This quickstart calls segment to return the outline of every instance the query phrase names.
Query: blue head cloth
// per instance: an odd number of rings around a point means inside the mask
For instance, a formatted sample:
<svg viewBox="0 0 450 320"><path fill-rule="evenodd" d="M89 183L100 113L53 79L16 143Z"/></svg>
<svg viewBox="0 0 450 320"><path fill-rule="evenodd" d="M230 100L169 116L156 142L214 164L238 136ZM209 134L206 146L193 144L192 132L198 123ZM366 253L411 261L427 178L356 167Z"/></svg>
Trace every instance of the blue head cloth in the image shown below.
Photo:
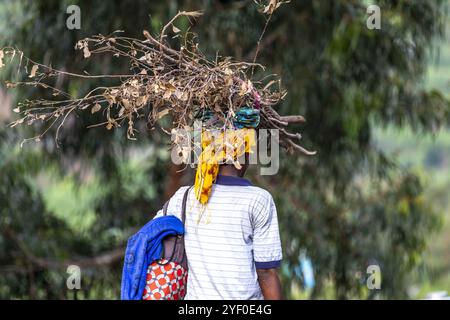
<svg viewBox="0 0 450 320"><path fill-rule="evenodd" d="M260 122L260 110L252 107L244 106L237 111L234 118L233 123L236 129L249 128L257 128Z"/></svg>

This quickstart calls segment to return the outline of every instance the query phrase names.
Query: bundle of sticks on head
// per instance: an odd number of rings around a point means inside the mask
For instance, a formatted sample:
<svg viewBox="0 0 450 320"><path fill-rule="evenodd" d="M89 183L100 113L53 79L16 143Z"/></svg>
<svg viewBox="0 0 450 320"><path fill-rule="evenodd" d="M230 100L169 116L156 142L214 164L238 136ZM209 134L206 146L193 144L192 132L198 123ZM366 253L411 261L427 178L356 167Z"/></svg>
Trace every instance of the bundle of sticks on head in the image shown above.
<svg viewBox="0 0 450 320"><path fill-rule="evenodd" d="M15 48L4 48L0 50L0 67L4 66L4 61L19 60L19 67L27 73L23 81L7 82L7 87L26 86L41 87L52 91L52 100L41 99L22 102L13 110L22 116L12 123L12 127L21 124L31 125L36 122L44 123L44 131L31 139L38 140L54 126L56 126L56 140L68 116L77 112L103 113L104 121L91 126L104 126L109 130L127 125L127 137L134 140L136 131L135 122L140 118L146 117L147 127L153 128L161 118L167 115L171 116L172 126L168 133L191 126L197 114L214 113L216 120L213 125L217 128L218 122L223 129L231 128L236 114L243 107L259 110L260 117L259 128L279 129L279 143L290 151L299 151L305 154L314 154L299 145L300 134L288 132L287 128L288 124L303 122L304 118L299 115L281 116L273 109L286 95L277 78L266 82L253 80L250 75L253 68L264 68L261 64L235 61L229 57L210 60L201 52L195 35L191 32L182 33L173 23L182 16L192 20L201 16L200 12L183 12L174 16L162 29L159 36L152 36L150 32L144 30L142 39L126 37L120 30L107 36L97 35L78 41L75 48L82 51L85 58L106 54L128 60L130 68L128 74L106 75L90 75L86 73L70 73L36 62L25 56L23 52ZM75 97L62 89L52 85L59 76L87 79L85 81L104 79L106 83L116 82L116 85L100 86L93 89L81 97ZM178 35L180 45L176 48L170 46L166 36L168 32Z"/></svg>

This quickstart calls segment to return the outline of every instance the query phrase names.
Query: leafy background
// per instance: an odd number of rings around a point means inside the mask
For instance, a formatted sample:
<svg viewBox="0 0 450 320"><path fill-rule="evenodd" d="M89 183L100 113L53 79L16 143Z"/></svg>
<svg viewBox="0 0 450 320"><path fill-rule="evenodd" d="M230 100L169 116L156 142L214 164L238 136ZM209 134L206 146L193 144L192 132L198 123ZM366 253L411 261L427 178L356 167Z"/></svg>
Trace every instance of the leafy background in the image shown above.
<svg viewBox="0 0 450 320"><path fill-rule="evenodd" d="M304 114L308 122L297 129L303 132L305 147L319 151L316 157L282 156L280 173L275 176L259 176L253 168L250 178L273 193L278 207L284 253L282 280L286 296L292 299L421 298L431 291L450 290L449 184L450 134L448 130L450 49L445 31L448 25L446 0L419 0L373 1L381 7L382 19L381 31L366 29L366 6L372 2L360 0L310 1L304 0L283 5L275 12L263 41L259 61L268 67L267 72L279 74L289 93L285 102L277 108L284 114ZM0 299L115 299L119 297L121 266L126 239L156 212L177 187L192 182L192 170L177 172L179 168L170 164L167 148L169 139L159 129L148 133L142 123L138 142L127 141L125 132L85 128L95 121L90 114L80 114L69 120L62 133L61 146L56 148L51 132L43 141L20 147L20 142L39 128L6 128L15 116L11 111L16 101L46 94L38 89L6 91L3 84L0 90ZM119 29L139 38L144 28L156 33L179 10L205 10L204 16L192 27L198 34L202 50L211 57L219 54L251 61L265 21L254 1L184 0L155 1L143 0L101 1L1 0L0 5L0 46L13 45L21 48L31 57L64 70L118 73L126 67L112 58L86 62L73 48L77 39L97 33L107 34ZM316 284L312 289L305 288L302 276L296 273L302 255L309 257L313 265ZM69 4L79 4L82 15L82 30L72 32L65 27L66 9ZM67 290L67 268L68 264L78 264L82 269L82 290ZM97 83L60 78L57 85L81 95ZM372 264L381 266L381 290L367 290L367 267ZM0 81L20 77L12 67L1 70ZM185 31L189 23L181 20L176 26Z"/></svg>

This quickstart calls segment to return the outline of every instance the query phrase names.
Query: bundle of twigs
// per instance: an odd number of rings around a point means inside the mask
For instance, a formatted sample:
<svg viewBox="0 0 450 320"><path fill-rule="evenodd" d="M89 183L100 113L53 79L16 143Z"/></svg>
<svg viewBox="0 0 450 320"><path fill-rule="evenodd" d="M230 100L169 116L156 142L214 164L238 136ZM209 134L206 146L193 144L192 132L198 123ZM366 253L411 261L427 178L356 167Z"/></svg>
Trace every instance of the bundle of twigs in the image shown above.
<svg viewBox="0 0 450 320"><path fill-rule="evenodd" d="M51 128L56 125L56 139L67 118L70 114L85 110L92 113L103 112L106 121L92 125L112 129L127 124L127 135L129 139L135 139L135 123L138 118L147 117L148 127L153 128L158 121L167 114L171 115L173 123L172 129L184 129L192 124L196 114L207 109L213 111L220 116L222 126L226 128L231 127L235 111L244 106L252 106L260 109L262 128L280 129L280 143L289 150L297 150L307 154L312 154L297 143L301 135L288 132L286 128L290 123L297 123L305 120L300 116L281 116L272 108L284 98L286 92L281 89L278 80L273 80L266 84L249 79L248 75L250 67L264 67L255 63L237 62L229 58L209 60L198 50L198 44L193 41L192 33L188 33L182 38L182 45L177 49L170 47L166 39L168 30L178 35L180 31L174 25L175 20L182 15L193 19L199 16L200 12L180 12L163 27L159 37L154 37L147 31L143 31L144 39L136 39L123 36L117 31L108 36L98 35L78 41L76 48L82 51L86 59L98 54L109 54L115 57L128 59L130 66L130 74L116 75L100 75L78 74L62 71L34 61L27 57L19 50L12 48L5 48L0 51L0 67L6 58L20 57L19 67L23 66L27 72L27 80L7 83L7 87L15 87L19 85L42 87L52 91L55 100L36 100L21 102L15 110L22 115L20 119L12 123L12 127L22 123L30 125L38 121L46 123L46 130L32 139L38 140ZM89 79L118 79L118 85L97 87L82 97L74 97L70 94L51 85L51 80L61 76Z"/></svg>

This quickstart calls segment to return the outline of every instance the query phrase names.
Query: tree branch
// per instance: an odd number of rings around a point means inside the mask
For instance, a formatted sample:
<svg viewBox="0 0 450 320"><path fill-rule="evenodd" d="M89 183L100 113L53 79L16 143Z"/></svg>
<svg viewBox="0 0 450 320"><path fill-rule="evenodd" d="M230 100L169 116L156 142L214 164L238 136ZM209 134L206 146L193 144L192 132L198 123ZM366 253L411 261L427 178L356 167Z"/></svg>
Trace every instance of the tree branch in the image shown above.
<svg viewBox="0 0 450 320"><path fill-rule="evenodd" d="M3 229L6 236L16 243L18 247L22 252L24 256L29 262L38 267L44 269L56 269L65 268L69 265L76 265L80 267L97 267L115 264L123 259L125 251L124 247L105 252L93 257L82 257L74 259L61 260L50 258L43 258L35 256L25 243L25 242L18 237L15 231L8 227Z"/></svg>

